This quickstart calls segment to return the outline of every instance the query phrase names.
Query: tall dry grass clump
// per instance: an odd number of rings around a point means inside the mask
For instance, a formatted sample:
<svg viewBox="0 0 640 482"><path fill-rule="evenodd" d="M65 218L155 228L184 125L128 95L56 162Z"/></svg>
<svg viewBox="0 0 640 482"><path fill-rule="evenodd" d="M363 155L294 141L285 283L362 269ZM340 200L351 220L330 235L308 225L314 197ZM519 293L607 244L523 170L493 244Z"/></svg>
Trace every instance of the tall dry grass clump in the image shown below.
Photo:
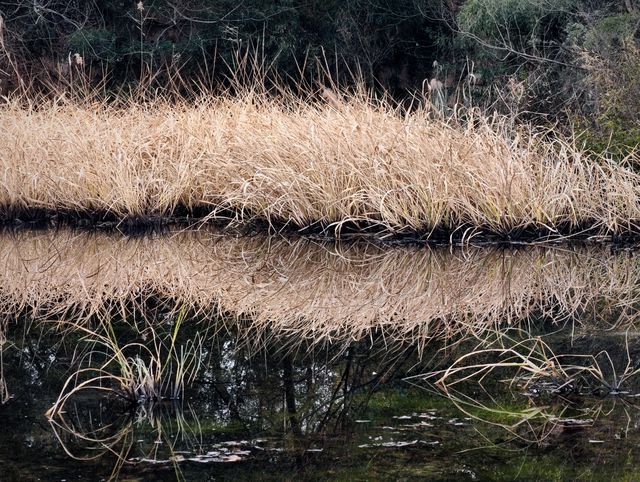
<svg viewBox="0 0 640 482"><path fill-rule="evenodd" d="M624 234L640 232L640 177L630 170L603 158L587 157L572 143L526 127L513 130L506 119L467 114L464 120L440 120L426 107L406 111L365 94L342 95L335 92L306 101L287 94L271 95L248 90L233 95L205 96L194 102L164 101L119 103L47 101L38 105L7 101L0 110L0 215L6 223L36 209L50 215L59 212L81 216L96 213L118 219L204 213L214 217L224 214L242 222L258 219L279 226L323 228L339 235L342 227L372 227L385 234L462 233L469 228L506 236L524 231L569 234L587 228L598 234Z"/></svg>

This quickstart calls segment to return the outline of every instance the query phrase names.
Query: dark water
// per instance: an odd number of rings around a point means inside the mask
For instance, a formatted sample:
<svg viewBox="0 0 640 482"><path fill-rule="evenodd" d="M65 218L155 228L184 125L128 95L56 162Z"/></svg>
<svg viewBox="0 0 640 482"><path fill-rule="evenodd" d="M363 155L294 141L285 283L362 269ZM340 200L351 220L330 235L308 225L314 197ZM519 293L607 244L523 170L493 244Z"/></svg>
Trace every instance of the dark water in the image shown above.
<svg viewBox="0 0 640 482"><path fill-rule="evenodd" d="M282 351L275 345L252 349L238 345L231 335L213 339L201 353L205 364L180 401L128 406L116 398L92 392L82 393L66 407L66 412L50 424L44 416L57 397L72 368L73 334L62 343L47 330L33 329L28 335L13 329L3 353L4 379L11 397L0 408L3 424L0 436L0 459L3 480L105 480L113 476L123 480L300 480L409 480L427 478L434 480L502 480L635 479L640 461L640 413L636 401L636 380L626 381L622 395L589 390L595 387L584 380L583 393L552 393L541 385L538 390L499 383L497 374L480 386L472 383L461 392L486 406L482 409L458 399L457 404L421 378L407 378L444 367L466 347L419 353L411 346L384 347L381 340L330 347ZM633 359L640 353L640 343L616 334L574 336L570 348L565 333L549 335L557 348L571 349L574 354L604 350L619 354L628 343ZM626 365L625 354L612 361L619 371Z"/></svg>
<svg viewBox="0 0 640 482"><path fill-rule="evenodd" d="M24 233L0 235L0 256L6 269L0 274L0 481L74 480L637 480L640 467L640 336L636 330L640 266L632 252L581 247L557 248L439 250L369 246L328 247L306 242L202 237L182 234L176 237L128 239L111 235ZM140 374L156 373L158 400L148 395ZM123 388L127 379L141 382L134 397Z"/></svg>

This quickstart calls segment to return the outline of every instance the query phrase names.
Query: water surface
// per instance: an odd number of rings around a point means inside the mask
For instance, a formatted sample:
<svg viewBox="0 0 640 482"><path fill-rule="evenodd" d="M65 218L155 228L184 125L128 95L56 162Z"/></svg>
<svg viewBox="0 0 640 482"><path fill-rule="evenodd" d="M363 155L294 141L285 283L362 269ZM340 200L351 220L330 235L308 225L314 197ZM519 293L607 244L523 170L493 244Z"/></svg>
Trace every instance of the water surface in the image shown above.
<svg viewBox="0 0 640 482"><path fill-rule="evenodd" d="M373 480L377 479L500 480L632 479L638 468L639 414L637 406L640 339L635 331L640 267L632 251L581 245L450 249L407 246L393 248L365 243L327 245L304 239L232 236L205 231L132 238L111 233L7 231L0 236L0 305L3 315L0 337L0 411L5 429L0 434L1 480L151 480L302 479ZM162 400L126 400L116 393L127 369L150 369L160 364ZM176 386L176 373L187 366L188 376ZM62 406L49 421L44 412ZM104 378L88 384L97 373Z"/></svg>

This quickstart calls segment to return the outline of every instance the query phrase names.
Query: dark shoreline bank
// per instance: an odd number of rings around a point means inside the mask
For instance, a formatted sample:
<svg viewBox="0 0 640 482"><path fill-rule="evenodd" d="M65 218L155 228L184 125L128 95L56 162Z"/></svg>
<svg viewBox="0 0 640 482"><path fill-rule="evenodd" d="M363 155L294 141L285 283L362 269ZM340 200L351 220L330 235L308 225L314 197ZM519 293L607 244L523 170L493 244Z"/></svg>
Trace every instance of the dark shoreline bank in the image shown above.
<svg viewBox="0 0 640 482"><path fill-rule="evenodd" d="M586 220L578 226L562 225L554 229L541 225L531 225L515 228L507 232L497 232L482 226L463 224L454 229L444 226L439 226L420 229L406 228L393 231L381 224L350 221L329 224L318 221L303 227L282 219L267 219L242 212L208 206L189 208L180 205L169 215L158 214L123 216L113 212L63 209L0 207L0 229L17 229L40 230L66 228L94 231L112 231L131 236L164 233L173 228L191 229L209 227L226 230L235 235L263 234L306 237L318 241L337 242L363 240L385 245L403 245L407 244L428 245L510 245L544 243L590 242L606 243L618 247L633 247L640 244L640 222L630 221L626 230L615 233L605 232Z"/></svg>

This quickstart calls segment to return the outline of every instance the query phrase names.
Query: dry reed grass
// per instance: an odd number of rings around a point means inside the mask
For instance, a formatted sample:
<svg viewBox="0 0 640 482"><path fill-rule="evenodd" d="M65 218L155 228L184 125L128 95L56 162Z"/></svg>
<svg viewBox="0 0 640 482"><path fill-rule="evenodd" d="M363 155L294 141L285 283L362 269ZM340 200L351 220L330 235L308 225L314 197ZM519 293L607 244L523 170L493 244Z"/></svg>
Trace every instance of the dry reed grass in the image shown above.
<svg viewBox="0 0 640 482"><path fill-rule="evenodd" d="M229 211L240 222L258 219L272 225L321 228L338 235L344 225L375 227L384 234L430 234L475 228L489 233L517 236L521 231L569 234L589 227L592 233L611 235L640 233L640 177L621 165L587 156L571 143L524 126L515 132L507 119L467 114L464 121L437 120L429 109L419 107L408 112L361 92L351 95L329 94L323 101L301 100L286 94L275 96L248 90L233 96L203 97L192 103L178 101L128 102L112 105L102 102L52 100L26 107L20 102L7 100L0 110L0 216L6 223L28 209L62 212L107 214L115 218L170 217L178 212L208 212L212 218Z"/></svg>
<svg viewBox="0 0 640 482"><path fill-rule="evenodd" d="M249 340L261 332L318 341L361 339L378 330L390 339L424 342L431 338L449 338L459 335L481 335L505 324L548 317L555 321L582 320L630 325L637 317L640 266L626 254L614 254L588 248L558 249L532 248L513 250L470 248L456 250L407 247L390 250L373 244L325 245L310 241L263 237L237 238L204 231L179 233L169 237L126 238L115 234L64 232L22 232L2 234L0 242L0 311L6 318L21 313L42 320L65 320L80 324L91 318L110 318L115 314L131 320L134 314L157 324L158 305L175 313L186 309L196 317L210 321L227 321L235 328L245 326Z"/></svg>

